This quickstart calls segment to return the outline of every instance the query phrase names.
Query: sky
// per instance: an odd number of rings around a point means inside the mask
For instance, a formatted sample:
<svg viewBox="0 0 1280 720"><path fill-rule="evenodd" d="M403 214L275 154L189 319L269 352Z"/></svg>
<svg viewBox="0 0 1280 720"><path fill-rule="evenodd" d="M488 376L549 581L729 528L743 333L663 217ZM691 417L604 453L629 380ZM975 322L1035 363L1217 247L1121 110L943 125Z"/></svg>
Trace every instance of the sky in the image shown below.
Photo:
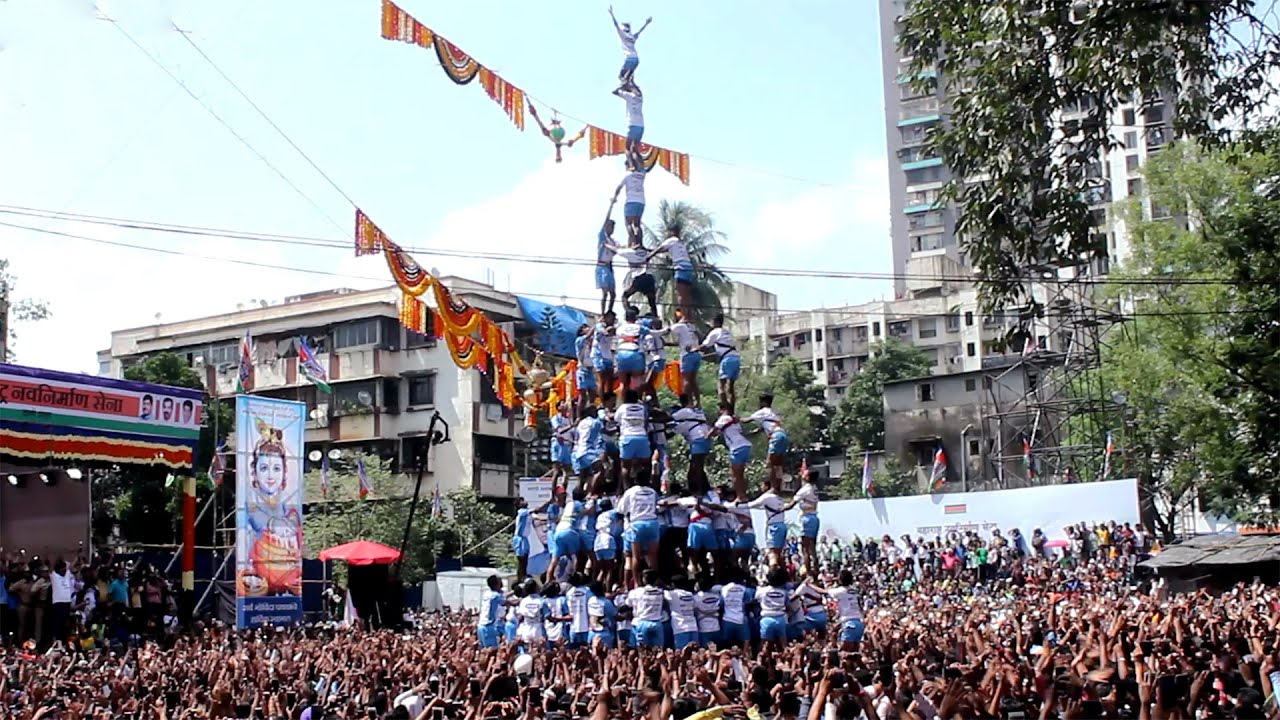
<svg viewBox="0 0 1280 720"><path fill-rule="evenodd" d="M353 200L400 245L456 255L415 254L424 267L490 282L502 290L589 308L596 302L591 267L487 260L455 256L472 251L594 259L596 232L623 171L617 157L587 161L585 140L558 165L531 117L521 134L477 84L457 86L444 75L431 50L381 39L379 0L196 3L182 0L0 0L0 224L0 251L17 280L16 297L45 300L52 316L37 323L16 323L18 363L96 373L96 352L109 346L110 331L231 311L239 305L334 287L370 288L391 284L382 260L352 256ZM614 11L637 26L650 14L654 22L640 39L637 81L645 91L646 142L691 153L691 184L687 188L659 168L647 178L648 220L661 199L690 201L711 211L732 253L721 261L732 277L775 292L784 311L828 307L890 297L889 281L752 276L751 269L777 268L888 273L891 265L877 3L824 0L773 4L754 13L735 0L619 0ZM604 3L433 2L401 0L401 7L530 95L544 117L557 108L571 134L584 122L625 133L624 104L611 94L622 55ZM15 214L17 208L317 238L322 246L173 234ZM338 187L331 186L216 70L230 78Z"/></svg>

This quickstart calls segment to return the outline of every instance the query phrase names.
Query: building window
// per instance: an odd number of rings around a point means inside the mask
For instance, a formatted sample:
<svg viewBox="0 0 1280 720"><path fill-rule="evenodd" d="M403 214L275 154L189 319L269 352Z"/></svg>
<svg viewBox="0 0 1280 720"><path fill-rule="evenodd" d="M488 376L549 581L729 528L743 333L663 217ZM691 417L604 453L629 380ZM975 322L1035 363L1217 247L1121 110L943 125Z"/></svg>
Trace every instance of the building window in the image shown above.
<svg viewBox="0 0 1280 720"><path fill-rule="evenodd" d="M412 376L408 378L409 397L408 403L410 407L434 405L434 395L436 375L432 373L430 374Z"/></svg>
<svg viewBox="0 0 1280 720"><path fill-rule="evenodd" d="M970 342L966 344L966 355L969 357L976 357L976 350L975 343Z"/></svg>
<svg viewBox="0 0 1280 720"><path fill-rule="evenodd" d="M824 370L824 360L821 358L815 358L815 364L814 371L820 372Z"/></svg>
<svg viewBox="0 0 1280 720"><path fill-rule="evenodd" d="M437 341L436 337L428 334L424 335L411 330L407 330L405 347L408 349L429 348L435 346Z"/></svg>
<svg viewBox="0 0 1280 720"><path fill-rule="evenodd" d="M921 318L916 321L918 337L924 339L933 338L937 336L937 327L936 318Z"/></svg>
<svg viewBox="0 0 1280 720"><path fill-rule="evenodd" d="M401 472L409 473L416 472L421 463L425 463L430 449L429 436L425 435L407 436L401 440L400 455L400 466Z"/></svg>
<svg viewBox="0 0 1280 720"><path fill-rule="evenodd" d="M881 332L880 323L877 321L873 323L873 337L881 337Z"/></svg>
<svg viewBox="0 0 1280 720"><path fill-rule="evenodd" d="M990 315L988 316L984 316L983 323L983 327L986 329L994 329L1001 326L1001 321L1000 316Z"/></svg>
<svg viewBox="0 0 1280 720"><path fill-rule="evenodd" d="M935 250L944 246L944 233L931 233L923 235L911 237L911 252L917 252Z"/></svg>
<svg viewBox="0 0 1280 720"><path fill-rule="evenodd" d="M857 342L866 342L868 339L868 328L864 325L862 326L858 326L854 328L854 340Z"/></svg>
<svg viewBox="0 0 1280 720"><path fill-rule="evenodd" d="M965 392L972 392L976 391L976 379L972 378L965 378Z"/></svg>
<svg viewBox="0 0 1280 720"><path fill-rule="evenodd" d="M842 338L842 328L836 327L838 328L833 328L830 332L830 336L831 341L838 343Z"/></svg>
<svg viewBox="0 0 1280 720"><path fill-rule="evenodd" d="M1136 131L1128 131L1124 133L1124 146L1128 149L1136 149L1138 145L1138 135Z"/></svg>
<svg viewBox="0 0 1280 720"><path fill-rule="evenodd" d="M239 342L234 342L210 346L207 352L206 363L215 367L223 365L234 365L238 364L239 358Z"/></svg>
<svg viewBox="0 0 1280 720"><path fill-rule="evenodd" d="M373 412L375 406L377 402L377 386L375 381L367 381L348 383L341 383L333 387L333 401L337 412L341 414L357 414Z"/></svg>
<svg viewBox="0 0 1280 720"><path fill-rule="evenodd" d="M968 453L970 457L976 457L980 455L980 444L978 440L968 440Z"/></svg>
<svg viewBox="0 0 1280 720"><path fill-rule="evenodd" d="M929 359L932 366L939 366L939 349L936 347L924 349L923 354Z"/></svg>
<svg viewBox="0 0 1280 720"><path fill-rule="evenodd" d="M945 317L945 328L946 332L951 333L959 332L961 323L959 314L950 314Z"/></svg>
<svg viewBox="0 0 1280 720"><path fill-rule="evenodd" d="M822 329L814 329L814 342L823 342L823 333Z"/></svg>
<svg viewBox="0 0 1280 720"><path fill-rule="evenodd" d="M1132 109L1125 109L1122 114L1122 125L1126 127L1136 127L1136 122L1135 111Z"/></svg>
<svg viewBox="0 0 1280 720"><path fill-rule="evenodd" d="M966 311L964 314L964 322L965 326L972 326L974 323L974 315L972 311Z"/></svg>
<svg viewBox="0 0 1280 720"><path fill-rule="evenodd" d="M333 345L334 349L341 348L374 345L378 343L378 319L373 318L364 320L345 323L336 326L333 331Z"/></svg>
<svg viewBox="0 0 1280 720"><path fill-rule="evenodd" d="M933 402L935 399L933 383L922 383L917 386L918 390L918 398L920 402Z"/></svg>
<svg viewBox="0 0 1280 720"><path fill-rule="evenodd" d="M510 465L513 457L513 443L511 439L494 436L475 434L474 441L476 458L481 464L504 465Z"/></svg>
<svg viewBox="0 0 1280 720"><path fill-rule="evenodd" d="M1130 174L1136 173L1140 167L1140 157L1136 154L1128 154L1125 159L1126 167L1126 171Z"/></svg>
<svg viewBox="0 0 1280 720"><path fill-rule="evenodd" d="M938 165L928 167L913 169L905 171L906 181L907 185L916 185L933 182L937 182L942 179L943 167Z"/></svg>
<svg viewBox="0 0 1280 720"><path fill-rule="evenodd" d="M896 321L888 323L888 333L890 337L898 338L909 337L911 333L910 321L906 320Z"/></svg>

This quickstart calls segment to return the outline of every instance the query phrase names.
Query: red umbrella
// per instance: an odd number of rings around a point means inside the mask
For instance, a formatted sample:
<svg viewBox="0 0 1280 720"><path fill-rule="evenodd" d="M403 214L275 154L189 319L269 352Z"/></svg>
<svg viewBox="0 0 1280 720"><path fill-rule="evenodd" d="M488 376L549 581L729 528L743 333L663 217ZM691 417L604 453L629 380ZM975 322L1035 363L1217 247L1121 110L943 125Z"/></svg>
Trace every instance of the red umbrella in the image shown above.
<svg viewBox="0 0 1280 720"><path fill-rule="evenodd" d="M321 552L320 557L321 561L336 560L342 560L351 565L365 565L390 564L398 560L402 554L397 550L373 541L359 540L332 547Z"/></svg>
<svg viewBox="0 0 1280 720"><path fill-rule="evenodd" d="M1063 548L1068 547L1069 543L1066 539L1054 539L1056 540L1051 540L1045 543L1045 547L1050 549L1059 548Z"/></svg>

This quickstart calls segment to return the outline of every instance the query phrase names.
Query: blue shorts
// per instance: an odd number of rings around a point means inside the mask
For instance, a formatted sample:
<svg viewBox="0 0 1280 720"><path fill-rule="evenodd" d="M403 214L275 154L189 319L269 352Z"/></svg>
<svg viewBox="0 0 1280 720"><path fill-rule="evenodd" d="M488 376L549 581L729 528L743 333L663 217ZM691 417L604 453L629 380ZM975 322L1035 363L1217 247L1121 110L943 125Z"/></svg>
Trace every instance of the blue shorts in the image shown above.
<svg viewBox="0 0 1280 720"><path fill-rule="evenodd" d="M657 358L649 361L648 366L649 372L653 374L661 374L665 369L667 362L665 358Z"/></svg>
<svg viewBox="0 0 1280 720"><path fill-rule="evenodd" d="M854 619L843 622L841 627L840 636L841 642L847 642L854 643L861 642L865 629L864 621L858 619Z"/></svg>
<svg viewBox="0 0 1280 720"><path fill-rule="evenodd" d="M644 132L644 127L642 126L631 125L628 127L627 138L628 142L638 143L642 140Z"/></svg>
<svg viewBox="0 0 1280 720"><path fill-rule="evenodd" d="M616 355L616 368L619 373L637 373L644 372L646 365L644 355L638 351L628 350L619 350Z"/></svg>
<svg viewBox="0 0 1280 720"><path fill-rule="evenodd" d="M711 645L715 645L719 646L721 643L721 632L718 630L715 631L699 632L699 642L704 647L710 647Z"/></svg>
<svg viewBox="0 0 1280 720"><path fill-rule="evenodd" d="M583 632L579 633L570 633L568 645L570 647L577 647L586 646L588 643L588 632Z"/></svg>
<svg viewBox="0 0 1280 720"><path fill-rule="evenodd" d="M656 520L641 520L632 522L631 533L631 538L633 546L643 551L649 547L657 545L660 537L659 526Z"/></svg>
<svg viewBox="0 0 1280 720"><path fill-rule="evenodd" d="M638 67L638 55L629 55L624 58L623 68L624 70L633 71Z"/></svg>
<svg viewBox="0 0 1280 720"><path fill-rule="evenodd" d="M733 546L735 539L735 534L733 530L721 528L716 530L716 536L718 548L726 550Z"/></svg>
<svg viewBox="0 0 1280 720"><path fill-rule="evenodd" d="M692 264L686 261L681 261L674 266L674 277L677 282L690 283L694 282L694 270Z"/></svg>
<svg viewBox="0 0 1280 720"><path fill-rule="evenodd" d="M751 447L749 444L730 449L730 461L731 465L739 466L743 466L747 465L750 459Z"/></svg>
<svg viewBox="0 0 1280 720"><path fill-rule="evenodd" d="M624 218L642 218L645 207L645 203L635 202L626 202L624 205Z"/></svg>
<svg viewBox="0 0 1280 720"><path fill-rule="evenodd" d="M594 647L598 640L605 647L611 649L617 647L617 638L614 632L608 631L591 631L588 635L588 645Z"/></svg>
<svg viewBox="0 0 1280 720"><path fill-rule="evenodd" d="M767 526L767 548L777 550L783 549L786 545L787 531L787 527L785 523L774 523Z"/></svg>
<svg viewBox="0 0 1280 720"><path fill-rule="evenodd" d="M499 627L495 625L478 626L477 633L480 647L485 648L497 647L499 644L500 636Z"/></svg>
<svg viewBox="0 0 1280 720"><path fill-rule="evenodd" d="M620 446L620 456L622 460L648 460L651 456L651 451L648 438L644 436L630 436L621 439Z"/></svg>
<svg viewBox="0 0 1280 720"><path fill-rule="evenodd" d="M612 372L615 366L613 358L593 357L592 360L592 367L597 372Z"/></svg>
<svg viewBox="0 0 1280 720"><path fill-rule="evenodd" d="M736 381L740 375L741 363L741 356L735 353L726 356L720 359L719 368L719 378L725 380L731 380Z"/></svg>
<svg viewBox="0 0 1280 720"><path fill-rule="evenodd" d="M613 265L600 265L596 266L595 277L595 285L597 289L613 292L616 288L616 284Z"/></svg>
<svg viewBox="0 0 1280 720"><path fill-rule="evenodd" d="M815 613L805 615L804 629L807 631L820 631L824 630L828 622L828 616L824 613Z"/></svg>
<svg viewBox="0 0 1280 720"><path fill-rule="evenodd" d="M552 448L552 462L560 465L569 466L573 464L572 447L570 444L553 441Z"/></svg>
<svg viewBox="0 0 1280 720"><path fill-rule="evenodd" d="M785 431L777 430L770 434L768 445L768 454L772 456L785 454L789 448L789 438Z"/></svg>
<svg viewBox="0 0 1280 720"><path fill-rule="evenodd" d="M519 536L513 536L511 545L513 553L518 557L528 557L530 553L530 545L527 537Z"/></svg>
<svg viewBox="0 0 1280 720"><path fill-rule="evenodd" d="M631 633L636 647L664 647L664 627L662 623L640 620L632 621Z"/></svg>
<svg viewBox="0 0 1280 720"><path fill-rule="evenodd" d="M618 456L620 453L618 444L614 440L606 439L605 442L605 453L609 456Z"/></svg>
<svg viewBox="0 0 1280 720"><path fill-rule="evenodd" d="M732 550L738 551L749 551L755 547L756 543L754 532L746 532L736 536Z"/></svg>
<svg viewBox="0 0 1280 720"><path fill-rule="evenodd" d="M575 473L580 475L585 472L590 470L600 459L598 455L594 453L589 453L581 456L575 455L572 459L573 469Z"/></svg>
<svg viewBox="0 0 1280 720"><path fill-rule="evenodd" d="M750 633L747 626L743 624L726 622L722 624L720 635L720 639L726 646L746 643L750 641Z"/></svg>
<svg viewBox="0 0 1280 720"><path fill-rule="evenodd" d="M575 383L580 391L591 391L596 390L597 386L595 375L590 368L580 367L575 374Z"/></svg>
<svg viewBox="0 0 1280 720"><path fill-rule="evenodd" d="M787 624L784 617L778 616L765 616L760 619L760 638L764 641L772 641L781 644L785 643L787 636Z"/></svg>
<svg viewBox="0 0 1280 720"><path fill-rule="evenodd" d="M578 529L579 543L579 553L588 553L592 552L595 544L596 532L594 528L588 530Z"/></svg>
<svg viewBox="0 0 1280 720"><path fill-rule="evenodd" d="M614 559L616 554L613 547L607 548L598 548L593 551L597 559L603 561L609 561Z"/></svg>
<svg viewBox="0 0 1280 720"><path fill-rule="evenodd" d="M701 438L690 441L689 446L690 455L706 455L710 453L711 447L711 442L710 438Z"/></svg>
<svg viewBox="0 0 1280 720"><path fill-rule="evenodd" d="M815 513L806 513L801 516L801 528L803 537L815 540L818 536L820 525L819 516Z"/></svg>
<svg viewBox="0 0 1280 720"><path fill-rule="evenodd" d="M682 353L680 360L680 366L681 372L685 374L694 373L698 371L702 364L702 356L698 352L691 351Z"/></svg>
<svg viewBox="0 0 1280 720"><path fill-rule="evenodd" d="M622 549L624 555L630 555L632 547L633 534L631 530L626 530L623 534L621 543Z"/></svg>
<svg viewBox="0 0 1280 720"><path fill-rule="evenodd" d="M549 551L552 556L570 556L578 553L580 543L577 531L572 529L557 529L549 539Z"/></svg>
<svg viewBox="0 0 1280 720"><path fill-rule="evenodd" d="M675 633L673 637L673 645L674 649L679 650L691 645L698 645L700 638L699 632L688 632L686 633Z"/></svg>
<svg viewBox="0 0 1280 720"><path fill-rule="evenodd" d="M517 634L518 624L513 622L509 622L505 624L505 638L508 643L516 642Z"/></svg>
<svg viewBox="0 0 1280 720"><path fill-rule="evenodd" d="M620 646L626 647L633 646L633 636L630 628L620 628L617 632L617 641Z"/></svg>
<svg viewBox="0 0 1280 720"><path fill-rule="evenodd" d="M689 549L701 551L714 551L720 548L715 531L709 522L698 521L690 524L688 528L687 545Z"/></svg>
<svg viewBox="0 0 1280 720"><path fill-rule="evenodd" d="M807 623L803 620L796 622L788 622L786 626L786 636L788 641L793 641L802 638L804 633L807 628Z"/></svg>

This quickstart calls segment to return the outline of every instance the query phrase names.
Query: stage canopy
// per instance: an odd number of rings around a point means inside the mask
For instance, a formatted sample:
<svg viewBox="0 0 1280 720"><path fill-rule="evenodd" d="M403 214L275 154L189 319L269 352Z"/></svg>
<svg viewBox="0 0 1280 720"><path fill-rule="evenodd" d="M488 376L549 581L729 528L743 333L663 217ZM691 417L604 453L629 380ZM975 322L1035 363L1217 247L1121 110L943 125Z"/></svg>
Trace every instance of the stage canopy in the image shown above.
<svg viewBox="0 0 1280 720"><path fill-rule="evenodd" d="M0 454L37 461L58 460L160 465L175 469L191 469L203 417L203 391L194 389L179 388L0 363Z"/></svg>
<svg viewBox="0 0 1280 720"><path fill-rule="evenodd" d="M337 560L344 561L351 565L366 565L391 564L400 558L401 554L398 550L372 541L359 540L332 547L322 551L319 556L322 561Z"/></svg>

